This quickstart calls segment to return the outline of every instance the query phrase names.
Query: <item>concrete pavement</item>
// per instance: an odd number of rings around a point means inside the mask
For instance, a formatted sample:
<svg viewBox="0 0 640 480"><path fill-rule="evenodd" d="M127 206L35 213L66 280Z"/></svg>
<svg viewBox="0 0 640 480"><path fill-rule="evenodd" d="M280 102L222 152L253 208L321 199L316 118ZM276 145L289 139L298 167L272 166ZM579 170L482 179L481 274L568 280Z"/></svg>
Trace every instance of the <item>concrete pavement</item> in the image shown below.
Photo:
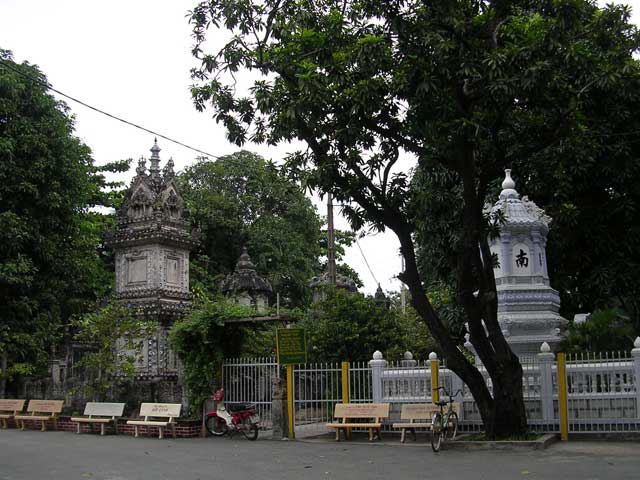
<svg viewBox="0 0 640 480"><path fill-rule="evenodd" d="M0 429L0 480L69 479L122 480L145 479L222 479L227 480L246 479L303 480L322 479L415 479L462 480L553 479L571 480L639 478L640 472L640 443L590 442L573 442L554 445L543 451L467 451L449 450L434 454L427 445L410 447L399 445L356 445L346 442L316 443L261 440L250 442L240 438L177 439L135 438L127 436L104 436L58 432L21 431Z"/></svg>

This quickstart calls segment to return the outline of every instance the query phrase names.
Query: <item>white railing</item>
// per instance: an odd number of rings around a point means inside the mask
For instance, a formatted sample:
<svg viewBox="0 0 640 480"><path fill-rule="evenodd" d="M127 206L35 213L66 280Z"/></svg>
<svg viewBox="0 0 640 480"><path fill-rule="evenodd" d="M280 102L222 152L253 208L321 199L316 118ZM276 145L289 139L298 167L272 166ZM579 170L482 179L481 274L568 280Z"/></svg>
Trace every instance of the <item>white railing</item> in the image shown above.
<svg viewBox="0 0 640 480"><path fill-rule="evenodd" d="M386 362L380 352L376 352L370 362L352 363L345 367L339 363L321 363L296 366L294 370L294 408L297 427L312 431L325 431L324 424L331 420L335 404L343 401L343 371L347 376L349 402L386 402L391 404L390 423L398 417L402 403L431 402L431 361L417 362L407 353L403 361L395 363ZM630 355L616 354L569 356L566 363L566 377L569 432L595 432L640 431L640 337ZM523 394L530 428L541 431L556 432L559 428L558 397L558 380L556 358L544 344L539 354L520 359L523 369ZM223 380L229 402L255 402L268 425L271 418L272 378L277 378L279 369L275 359L237 359L224 361ZM438 362L438 383L452 393L463 390L456 400L462 403L461 423L467 430L482 429L482 423L477 407L466 385L442 362ZM478 366L491 392L491 380L484 366Z"/></svg>
<svg viewBox="0 0 640 480"><path fill-rule="evenodd" d="M569 428L570 432L621 431L640 431L640 389L637 385L640 378L640 341L636 341L636 346L629 357L620 353L608 354L569 356L566 363L566 375ZM557 431L559 427L558 398L558 379L555 355L549 351L548 346L544 346L538 355L521 359L523 371L523 393L529 426L533 429L548 431ZM431 402L431 370L428 364L421 365L416 361L412 367L401 366L385 363L381 356L377 354L371 362L373 369L373 382L381 385L381 394L371 400L395 403ZM481 419L474 401L468 389L453 372L440 366L439 371L439 384L452 393L462 386L463 393L457 400L462 402L461 423L472 429L481 427ZM485 368L480 364L479 369L491 391L491 381Z"/></svg>
<svg viewBox="0 0 640 480"><path fill-rule="evenodd" d="M612 354L584 354L569 357L567 363L567 384L569 428L573 431L615 431L638 430L640 398L637 384L636 363L640 362L640 356L630 357L622 353Z"/></svg>

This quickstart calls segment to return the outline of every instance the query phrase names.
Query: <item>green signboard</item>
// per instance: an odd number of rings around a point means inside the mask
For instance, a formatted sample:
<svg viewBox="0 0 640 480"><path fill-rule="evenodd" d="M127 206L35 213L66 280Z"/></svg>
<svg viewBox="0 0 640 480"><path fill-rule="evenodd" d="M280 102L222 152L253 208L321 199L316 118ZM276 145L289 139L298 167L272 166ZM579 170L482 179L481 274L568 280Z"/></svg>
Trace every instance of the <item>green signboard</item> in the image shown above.
<svg viewBox="0 0 640 480"><path fill-rule="evenodd" d="M301 328L287 328L285 329L277 329L276 338L278 361L279 365L299 364L306 363L307 359L307 350L305 330Z"/></svg>

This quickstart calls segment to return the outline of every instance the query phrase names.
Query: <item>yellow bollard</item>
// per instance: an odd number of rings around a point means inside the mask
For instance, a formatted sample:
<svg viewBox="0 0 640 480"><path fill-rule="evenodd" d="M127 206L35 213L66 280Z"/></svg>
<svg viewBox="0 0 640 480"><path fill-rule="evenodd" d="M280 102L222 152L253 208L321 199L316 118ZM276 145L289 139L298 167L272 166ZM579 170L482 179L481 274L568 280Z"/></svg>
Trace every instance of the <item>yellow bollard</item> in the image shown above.
<svg viewBox="0 0 640 480"><path fill-rule="evenodd" d="M287 401L288 423L288 439L295 439L295 430L294 405L293 376L294 370L294 365L290 364L286 366L287 386Z"/></svg>
<svg viewBox="0 0 640 480"><path fill-rule="evenodd" d="M558 353L557 358L558 393L558 407L560 423L560 435L562 441L568 441L568 406L567 393L566 370L566 358L565 353Z"/></svg>
<svg viewBox="0 0 640 480"><path fill-rule="evenodd" d="M350 400L349 383L348 379L349 371L349 361L344 361L341 366L342 366L341 378L342 388L342 403L348 404Z"/></svg>
<svg viewBox="0 0 640 480"><path fill-rule="evenodd" d="M349 379L349 361L343 361L341 365L342 369L341 373L342 395L342 403L347 404L350 402ZM347 428L345 432L345 437L350 440L351 437L351 429Z"/></svg>
<svg viewBox="0 0 640 480"><path fill-rule="evenodd" d="M439 383L439 361L435 352L431 352L429 355L431 371L431 381L432 399L432 403L435 403L439 401L439 389L438 391Z"/></svg>

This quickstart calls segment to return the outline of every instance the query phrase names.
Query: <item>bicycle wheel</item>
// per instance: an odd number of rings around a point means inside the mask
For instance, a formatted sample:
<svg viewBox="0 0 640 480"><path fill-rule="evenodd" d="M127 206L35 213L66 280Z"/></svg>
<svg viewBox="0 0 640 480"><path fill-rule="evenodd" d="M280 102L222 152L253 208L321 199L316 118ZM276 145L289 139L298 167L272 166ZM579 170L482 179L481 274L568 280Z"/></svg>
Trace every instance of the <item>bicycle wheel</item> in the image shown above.
<svg viewBox="0 0 640 480"><path fill-rule="evenodd" d="M431 430L431 446L434 453L439 451L442 439L442 416L440 412L435 413L432 419Z"/></svg>
<svg viewBox="0 0 640 480"><path fill-rule="evenodd" d="M454 440L456 436L458 427L458 415L454 412L450 412L447 419L447 426L444 432L446 440Z"/></svg>

